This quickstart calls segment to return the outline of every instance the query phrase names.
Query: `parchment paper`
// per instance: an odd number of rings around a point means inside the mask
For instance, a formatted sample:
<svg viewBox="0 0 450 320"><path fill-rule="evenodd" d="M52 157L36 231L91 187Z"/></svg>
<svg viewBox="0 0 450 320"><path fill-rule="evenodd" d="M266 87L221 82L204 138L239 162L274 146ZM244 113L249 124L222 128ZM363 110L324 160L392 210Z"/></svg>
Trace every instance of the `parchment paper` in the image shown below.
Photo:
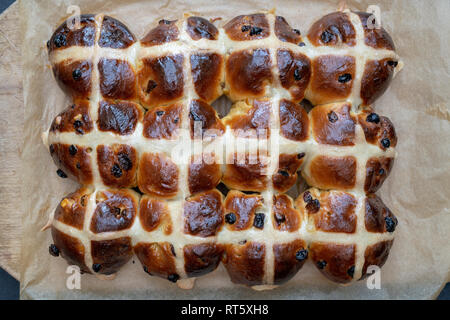
<svg viewBox="0 0 450 320"><path fill-rule="evenodd" d="M25 116L23 157L23 231L21 273L21 297L25 299L60 298L205 299L272 299L327 299L336 298L365 299L434 298L449 279L450 253L450 211L449 207L450 189L450 70L449 66L450 38L450 4L449 0L435 1L346 1L350 9L365 10L371 4L381 7L382 23L392 36L405 65L386 93L375 105L377 112L389 117L395 125L399 139L398 156L392 172L379 193L384 201L398 217L399 223L393 248L381 274L381 289L369 290L364 280L347 288L330 283L309 263L288 283L272 291L258 292L231 283L223 267L197 280L195 290L183 291L167 281L146 275L136 257L122 269L114 281L101 281L92 276L82 275L81 290L66 289L66 261L49 257L48 247L51 242L50 232L39 232L50 213L64 195L76 189L77 183L57 178L54 165L40 138L40 133L47 129L54 116L70 103L53 78L48 62L45 44L56 27L69 16L66 12L69 5L79 5L83 13L105 13L121 20L140 38L162 18L172 19L179 18L186 12L193 12L208 18L221 17L225 21L237 15L276 8L276 13L286 17L293 27L299 28L305 34L312 22L323 15L337 9L338 1L255 1L251 0L215 1L211 0L191 1L110 1L74 0L21 1L21 21L24 39L23 54Z"/></svg>

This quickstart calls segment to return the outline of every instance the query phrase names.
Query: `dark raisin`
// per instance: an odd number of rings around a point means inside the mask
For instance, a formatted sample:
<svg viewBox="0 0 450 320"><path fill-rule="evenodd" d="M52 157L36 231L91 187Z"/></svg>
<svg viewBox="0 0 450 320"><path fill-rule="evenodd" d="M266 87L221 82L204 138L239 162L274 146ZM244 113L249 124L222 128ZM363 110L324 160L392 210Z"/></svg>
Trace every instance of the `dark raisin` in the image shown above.
<svg viewBox="0 0 450 320"><path fill-rule="evenodd" d="M73 124L73 125L75 129L79 128L84 124L79 120L75 120Z"/></svg>
<svg viewBox="0 0 450 320"><path fill-rule="evenodd" d="M298 46L303 47L306 45L304 42L300 42L299 44L298 42Z"/></svg>
<svg viewBox="0 0 450 320"><path fill-rule="evenodd" d="M101 270L101 264L93 264L92 267L93 271L97 273Z"/></svg>
<svg viewBox="0 0 450 320"><path fill-rule="evenodd" d="M251 36L260 34L263 30L262 28L258 27L251 27L251 29L249 35Z"/></svg>
<svg viewBox="0 0 450 320"><path fill-rule="evenodd" d="M306 209L311 213L317 213L320 209L320 203L318 199L315 199L311 201L306 205Z"/></svg>
<svg viewBox="0 0 450 320"><path fill-rule="evenodd" d="M151 80L150 79L147 85L146 92L147 94L151 92L151 91L157 87L157 83L155 81Z"/></svg>
<svg viewBox="0 0 450 320"><path fill-rule="evenodd" d="M263 229L264 226L265 214L261 213L257 213L256 215L255 213L254 224L253 222L254 227L255 227L259 229Z"/></svg>
<svg viewBox="0 0 450 320"><path fill-rule="evenodd" d="M77 163L76 166L77 169L81 169L81 167L80 163Z"/></svg>
<svg viewBox="0 0 450 320"><path fill-rule="evenodd" d="M61 33L57 35L56 36L54 40L54 45L58 48L62 47L67 45L66 39L66 35Z"/></svg>
<svg viewBox="0 0 450 320"><path fill-rule="evenodd" d="M147 266L143 266L143 268L144 272L150 275L152 274L148 271L148 270Z"/></svg>
<svg viewBox="0 0 450 320"><path fill-rule="evenodd" d="M156 115L158 116L162 116L164 113L164 111L156 111Z"/></svg>
<svg viewBox="0 0 450 320"><path fill-rule="evenodd" d="M298 81L302 79L302 76L299 69L295 69L294 72L294 78L297 82Z"/></svg>
<svg viewBox="0 0 450 320"><path fill-rule="evenodd" d="M382 168L378 171L378 175L384 175L385 174L385 170Z"/></svg>
<svg viewBox="0 0 450 320"><path fill-rule="evenodd" d="M283 170L279 170L278 173L279 174L285 177L289 177L289 173L287 171Z"/></svg>
<svg viewBox="0 0 450 320"><path fill-rule="evenodd" d="M381 143L384 148L389 148L390 146L390 140L387 138L385 138L381 140Z"/></svg>
<svg viewBox="0 0 450 320"><path fill-rule="evenodd" d="M324 269L326 267L327 263L326 261L321 260L317 262L317 265L319 269Z"/></svg>
<svg viewBox="0 0 450 320"><path fill-rule="evenodd" d="M302 249L298 251L297 251L295 256L296 260L301 261L305 260L306 258L307 260L308 255L308 251L306 249Z"/></svg>
<svg viewBox="0 0 450 320"><path fill-rule="evenodd" d="M173 244L170 244L171 248L171 253L172 253L175 258L176 256L175 250Z"/></svg>
<svg viewBox="0 0 450 320"><path fill-rule="evenodd" d="M112 176L113 174L116 178L120 178L121 177L123 173L122 174L122 170L118 164L114 164L111 169Z"/></svg>
<svg viewBox="0 0 450 320"><path fill-rule="evenodd" d="M302 35L301 34L300 30L296 29L292 29L294 30L292 31L298 35Z"/></svg>
<svg viewBox="0 0 450 320"><path fill-rule="evenodd" d="M338 120L338 116L337 115L334 111L330 111L328 114L328 120L332 123L336 122Z"/></svg>
<svg viewBox="0 0 450 320"><path fill-rule="evenodd" d="M321 35L321 39L323 43L327 43L331 41L332 39L333 41L334 35L327 30L325 30Z"/></svg>
<svg viewBox="0 0 450 320"><path fill-rule="evenodd" d="M339 82L341 83L345 83L351 80L352 78L351 74L345 73L347 74L340 75L338 79Z"/></svg>
<svg viewBox="0 0 450 320"><path fill-rule="evenodd" d="M286 221L286 219L285 215L278 213L277 212L274 216L275 219L278 225L279 225L284 222Z"/></svg>
<svg viewBox="0 0 450 320"><path fill-rule="evenodd" d="M355 266L351 266L347 271L347 274L352 278L353 278L355 269Z"/></svg>
<svg viewBox="0 0 450 320"><path fill-rule="evenodd" d="M83 206L83 208L86 204L86 199L87 195L83 195L80 200L81 206Z"/></svg>
<svg viewBox="0 0 450 320"><path fill-rule="evenodd" d="M230 224L234 224L236 221L236 215L233 213L229 213L225 215L225 219L226 223Z"/></svg>
<svg viewBox="0 0 450 320"><path fill-rule="evenodd" d="M247 240L242 240L238 242L240 245L243 245L247 243Z"/></svg>
<svg viewBox="0 0 450 320"><path fill-rule="evenodd" d="M370 113L366 118L367 123L368 122L372 122L378 124L380 121L380 116L379 118L378 114L374 113Z"/></svg>
<svg viewBox="0 0 450 320"><path fill-rule="evenodd" d="M116 217L117 218L119 219L121 215L121 209L117 207L113 207L113 211Z"/></svg>
<svg viewBox="0 0 450 320"><path fill-rule="evenodd" d="M386 230L391 233L395 231L396 226L396 222L390 217L385 217Z"/></svg>
<svg viewBox="0 0 450 320"><path fill-rule="evenodd" d="M167 279L172 282L176 283L178 280L179 279L179 275L177 274L170 274Z"/></svg>
<svg viewBox="0 0 450 320"><path fill-rule="evenodd" d="M304 192L303 197L304 202L308 203L312 201L312 198L313 200L311 193L309 191L305 191L307 192Z"/></svg>
<svg viewBox="0 0 450 320"><path fill-rule="evenodd" d="M246 32L250 30L251 28L251 26L249 25L243 25L241 29L242 32Z"/></svg>
<svg viewBox="0 0 450 320"><path fill-rule="evenodd" d="M306 154L302 152L302 153L297 154L297 159L302 159L305 155Z"/></svg>
<svg viewBox="0 0 450 320"><path fill-rule="evenodd" d="M70 155L72 156L76 155L77 151L78 151L76 146L74 145L70 145L69 150Z"/></svg>
<svg viewBox="0 0 450 320"><path fill-rule="evenodd" d="M179 118L176 118L172 121L176 124L177 124L179 120Z"/></svg>
<svg viewBox="0 0 450 320"><path fill-rule="evenodd" d="M50 255L55 256L53 257L58 257L60 253L59 249L57 248L55 244L51 244L49 247L49 251Z"/></svg>
<svg viewBox="0 0 450 320"><path fill-rule="evenodd" d="M80 69L76 69L72 72L72 76L74 80L78 80L81 79L82 75L82 71Z"/></svg>
<svg viewBox="0 0 450 320"><path fill-rule="evenodd" d="M66 178L68 177L66 173L60 169L58 169L57 172L58 176L62 178Z"/></svg>
<svg viewBox="0 0 450 320"><path fill-rule="evenodd" d="M393 66L394 68L397 67L398 63L399 62L395 61L390 60L387 62L389 66Z"/></svg>
<svg viewBox="0 0 450 320"><path fill-rule="evenodd" d="M52 143L49 148L50 153L54 153L55 149L54 145Z"/></svg>
<svg viewBox="0 0 450 320"><path fill-rule="evenodd" d="M132 162L126 153L120 153L118 156L118 160L121 168L126 171L130 170L133 166L133 164Z"/></svg>

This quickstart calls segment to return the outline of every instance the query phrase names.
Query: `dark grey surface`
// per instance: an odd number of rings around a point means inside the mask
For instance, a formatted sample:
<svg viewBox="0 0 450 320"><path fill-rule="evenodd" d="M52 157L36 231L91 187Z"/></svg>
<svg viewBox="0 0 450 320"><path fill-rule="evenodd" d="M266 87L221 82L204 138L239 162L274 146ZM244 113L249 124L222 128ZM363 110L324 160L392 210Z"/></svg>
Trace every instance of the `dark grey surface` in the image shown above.
<svg viewBox="0 0 450 320"><path fill-rule="evenodd" d="M0 268L0 300L10 300L19 298L19 283L12 277L6 272ZM450 282L445 287L438 298L440 300L450 300ZM10 6L15 0L0 0L0 13Z"/></svg>

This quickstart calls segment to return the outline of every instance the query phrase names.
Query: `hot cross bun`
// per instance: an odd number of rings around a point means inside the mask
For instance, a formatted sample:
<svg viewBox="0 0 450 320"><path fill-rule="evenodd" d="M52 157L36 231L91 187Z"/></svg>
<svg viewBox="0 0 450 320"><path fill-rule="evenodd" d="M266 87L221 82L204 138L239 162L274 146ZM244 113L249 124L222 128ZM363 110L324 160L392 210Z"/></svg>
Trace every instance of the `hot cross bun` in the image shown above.
<svg viewBox="0 0 450 320"><path fill-rule="evenodd" d="M291 27L283 17L262 13L238 16L220 27L202 17L190 16L174 21L162 20L139 41L122 22L103 14L81 15L80 29L72 29L64 22L48 41L49 58L57 81L74 103L55 118L44 138L61 178L70 177L83 186L62 200L51 219L53 242L49 253L63 256L69 263L78 265L83 272L111 277L135 254L148 274L165 278L185 288L193 286L191 280L213 271L223 262L232 282L260 289L270 288L290 280L309 259L323 275L335 282L345 284L364 278L369 265L383 266L391 247L397 218L374 193L380 188L393 167L397 139L394 127L389 119L375 113L371 105L386 89L401 65L392 40L383 28L372 28L368 22L369 14L346 10L328 14L314 23L306 35ZM210 103L225 95L234 103L229 113L222 118ZM301 193L295 201L286 193L299 187L300 174L311 188Z"/></svg>

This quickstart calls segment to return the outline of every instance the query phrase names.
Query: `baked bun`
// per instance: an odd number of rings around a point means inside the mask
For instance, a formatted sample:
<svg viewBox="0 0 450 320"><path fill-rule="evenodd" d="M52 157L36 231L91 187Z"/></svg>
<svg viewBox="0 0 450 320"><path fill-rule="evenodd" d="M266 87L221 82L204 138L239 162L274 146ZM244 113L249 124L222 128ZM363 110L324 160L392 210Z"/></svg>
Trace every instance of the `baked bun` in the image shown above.
<svg viewBox="0 0 450 320"><path fill-rule="evenodd" d="M49 250L55 255L60 253L69 263L78 265L85 272L111 278L135 253L148 274L165 278L185 288L192 287L192 279L214 271L222 261L233 282L263 290L281 284L292 278L309 258L329 280L344 284L364 278L368 265L383 265L391 248L397 219L374 193L380 188L393 166L397 140L394 127L388 118L378 115L370 106L386 89L401 65L390 37L384 29L372 29L367 24L368 14L345 10L329 14L315 22L305 37L291 28L284 18L267 13L238 16L219 28L204 18L191 16L175 21L162 20L139 41L122 22L101 14L81 16L81 29L71 31L65 23L57 29L48 44L49 57L56 80L73 101L72 105L56 117L44 139L58 168L58 175L78 181L84 187L62 199L51 221L54 243ZM230 112L222 119L210 104L224 94L234 102ZM295 201L287 194L298 187L300 174L311 188L300 194ZM310 110L304 106L307 99L314 107Z"/></svg>

